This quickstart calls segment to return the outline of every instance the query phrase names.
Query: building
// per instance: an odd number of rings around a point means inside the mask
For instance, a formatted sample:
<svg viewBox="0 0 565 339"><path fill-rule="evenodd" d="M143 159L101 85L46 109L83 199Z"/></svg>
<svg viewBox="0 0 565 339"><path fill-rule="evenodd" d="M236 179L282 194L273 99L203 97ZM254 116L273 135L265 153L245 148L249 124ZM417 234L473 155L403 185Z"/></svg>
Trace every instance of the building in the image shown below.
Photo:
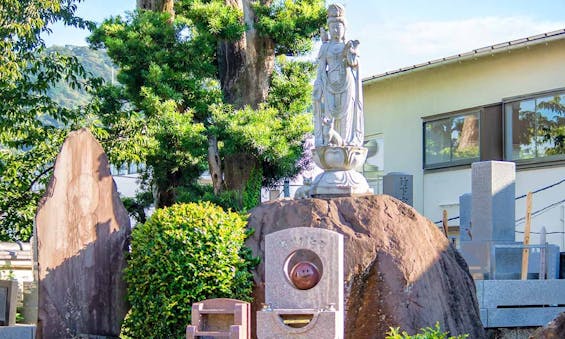
<svg viewBox="0 0 565 339"><path fill-rule="evenodd" d="M413 175L414 195L414 208L435 222L442 219L442 212L446 209L450 218L459 216L459 195L471 192L471 163L476 161L497 160L515 161L516 165L516 196L520 197L530 191L542 190L534 194L531 243L538 242L537 234L544 225L548 232L547 241L565 248L565 29L503 43L373 76L363 80L366 144L376 146L366 170L366 176L380 176L384 173L401 172ZM521 241L524 227L525 199L516 199L516 241ZM458 226L458 219L453 219L449 225Z"/></svg>

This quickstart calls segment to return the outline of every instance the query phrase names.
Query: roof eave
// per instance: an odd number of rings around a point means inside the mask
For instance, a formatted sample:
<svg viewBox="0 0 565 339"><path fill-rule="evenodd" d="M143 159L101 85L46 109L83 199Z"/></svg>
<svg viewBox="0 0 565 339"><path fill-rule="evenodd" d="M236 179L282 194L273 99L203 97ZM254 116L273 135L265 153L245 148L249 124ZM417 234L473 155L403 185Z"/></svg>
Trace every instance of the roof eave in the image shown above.
<svg viewBox="0 0 565 339"><path fill-rule="evenodd" d="M423 70L457 62L460 62L481 57L507 52L512 50L540 44L547 43L552 41L565 39L565 29L559 30L502 43L473 50L469 52L463 53L410 66L372 76L361 80L363 85L369 85L379 81L411 73L415 71Z"/></svg>

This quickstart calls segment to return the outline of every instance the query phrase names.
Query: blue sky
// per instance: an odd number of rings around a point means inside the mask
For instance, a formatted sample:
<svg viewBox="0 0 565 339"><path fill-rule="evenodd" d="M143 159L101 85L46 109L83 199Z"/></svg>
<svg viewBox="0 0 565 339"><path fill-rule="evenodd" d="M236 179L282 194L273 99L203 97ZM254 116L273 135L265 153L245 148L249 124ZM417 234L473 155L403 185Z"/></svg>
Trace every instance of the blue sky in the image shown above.
<svg viewBox="0 0 565 339"><path fill-rule="evenodd" d="M460 53L498 43L565 28L565 0L426 0L367 1L357 0L343 0L338 2L344 4L348 22L346 38L359 40L362 60L361 69L362 76L366 77L423 62ZM118 15L135 8L136 0L84 0L79 6L78 15L98 22L111 15ZM85 45L86 32L55 27L52 35L46 38L47 45Z"/></svg>

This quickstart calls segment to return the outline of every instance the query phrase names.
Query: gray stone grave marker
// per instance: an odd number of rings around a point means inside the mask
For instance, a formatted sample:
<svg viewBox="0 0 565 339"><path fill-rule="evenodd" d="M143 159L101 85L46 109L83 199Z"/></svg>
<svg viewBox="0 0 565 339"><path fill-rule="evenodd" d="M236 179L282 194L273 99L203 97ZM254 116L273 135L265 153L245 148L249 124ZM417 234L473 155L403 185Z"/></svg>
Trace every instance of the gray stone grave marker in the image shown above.
<svg viewBox="0 0 565 339"><path fill-rule="evenodd" d="M15 325L16 321L16 311L17 297L18 285L16 280L0 280L0 326L11 326Z"/></svg>
<svg viewBox="0 0 565 339"><path fill-rule="evenodd" d="M397 172L392 172L383 176L383 193L394 197L411 206L413 205L413 176L408 174Z"/></svg>
<svg viewBox="0 0 565 339"><path fill-rule="evenodd" d="M469 265L470 272L477 278L487 277L491 274L492 248L493 244L514 243L515 237L515 166L514 162L490 161L472 163L471 231L473 241L461 241L461 251Z"/></svg>
<svg viewBox="0 0 565 339"><path fill-rule="evenodd" d="M257 335L258 339L275 338L343 338L344 318L344 294L343 281L344 277L343 256L343 236L336 232L319 228L297 227L272 233L265 236L265 308L257 313Z"/></svg>

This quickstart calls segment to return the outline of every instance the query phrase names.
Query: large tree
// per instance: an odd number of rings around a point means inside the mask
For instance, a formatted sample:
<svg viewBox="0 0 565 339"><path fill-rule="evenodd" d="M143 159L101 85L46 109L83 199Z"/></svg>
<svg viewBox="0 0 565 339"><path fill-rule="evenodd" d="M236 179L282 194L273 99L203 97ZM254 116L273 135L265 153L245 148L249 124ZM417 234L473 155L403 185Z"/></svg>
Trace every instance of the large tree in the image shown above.
<svg viewBox="0 0 565 339"><path fill-rule="evenodd" d="M262 184L269 184L285 176L294 176L300 169L304 136L312 127L307 113L311 91L310 80L314 70L312 63L289 60L283 55L300 55L309 51L319 28L325 21L324 1L311 0L280 1L216 0L179 0L171 7L172 1L138 1L139 9L126 18L117 17L106 20L90 38L92 46L106 48L110 56L121 69L118 79L124 87L101 89L97 106L103 109L103 125L108 127L108 135L116 135L116 127L122 132L141 128L145 133L142 160L147 163L159 195L158 205L167 205L179 199L184 187L194 188L198 177L206 167L212 176L214 195L219 196L225 191L234 192L240 207L247 204L243 200L258 197L257 189ZM117 149L132 150L132 134L122 133L131 137L116 144L116 138L107 139ZM129 151L123 151L115 160L128 161ZM165 123L163 116L173 119Z"/></svg>
<svg viewBox="0 0 565 339"><path fill-rule="evenodd" d="M84 111L79 108L69 108L61 106L48 97L47 90L59 82L66 81L75 88L85 85L83 78L86 73L75 57L54 52L46 52L42 35L50 33L49 25L57 21L84 29L93 25L74 16L77 0L1 0L0 6L0 240L29 240L37 204L43 193L46 181L50 178L52 164L63 140L69 130L81 124Z"/></svg>

